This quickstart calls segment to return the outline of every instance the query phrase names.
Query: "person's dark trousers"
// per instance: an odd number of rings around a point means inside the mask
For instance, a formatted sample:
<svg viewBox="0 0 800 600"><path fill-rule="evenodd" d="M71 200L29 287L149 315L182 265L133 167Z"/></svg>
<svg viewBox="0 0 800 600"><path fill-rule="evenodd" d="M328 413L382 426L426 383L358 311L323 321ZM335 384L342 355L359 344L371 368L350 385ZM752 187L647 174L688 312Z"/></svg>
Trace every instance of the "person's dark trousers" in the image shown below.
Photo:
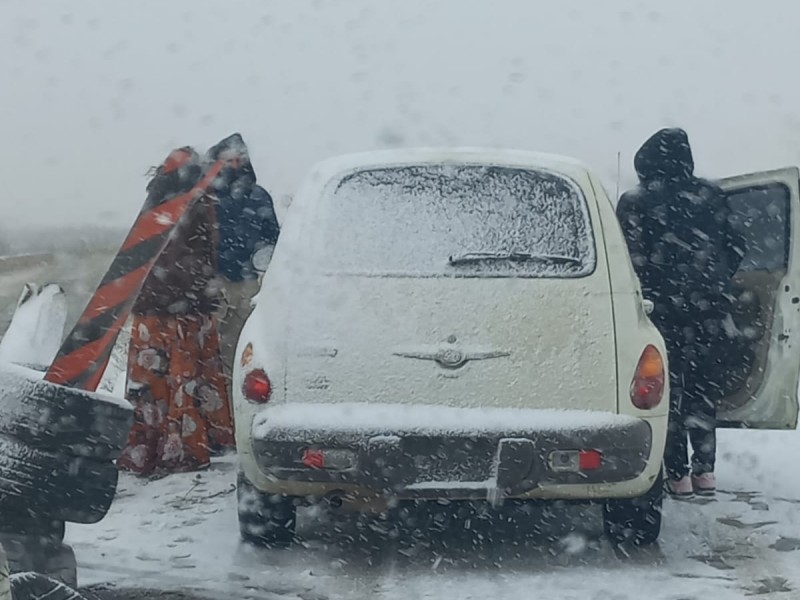
<svg viewBox="0 0 800 600"><path fill-rule="evenodd" d="M683 410L684 389L683 391L684 374L679 361L672 357L678 353L676 349L669 349L670 382L669 415L664 460L668 478L672 480L678 480L688 474L688 438Z"/></svg>
<svg viewBox="0 0 800 600"><path fill-rule="evenodd" d="M682 372L671 372L670 413L665 455L665 461L668 477L674 481L689 474L688 444L690 440L693 452L691 459L691 472L697 475L714 471L716 451L716 412L713 400L709 400L696 385L685 386L688 379Z"/></svg>
<svg viewBox="0 0 800 600"><path fill-rule="evenodd" d="M708 350L712 352L718 340L718 333L709 333L704 323L708 321L704 315L689 316L685 313L679 316L654 320L667 345L670 376L670 411L665 453L665 465L669 479L677 480L689 474L690 468L688 445L690 440L692 445L691 472L697 475L714 471L716 451L716 408L714 399L718 394L705 372L708 362L701 359L701 354Z"/></svg>

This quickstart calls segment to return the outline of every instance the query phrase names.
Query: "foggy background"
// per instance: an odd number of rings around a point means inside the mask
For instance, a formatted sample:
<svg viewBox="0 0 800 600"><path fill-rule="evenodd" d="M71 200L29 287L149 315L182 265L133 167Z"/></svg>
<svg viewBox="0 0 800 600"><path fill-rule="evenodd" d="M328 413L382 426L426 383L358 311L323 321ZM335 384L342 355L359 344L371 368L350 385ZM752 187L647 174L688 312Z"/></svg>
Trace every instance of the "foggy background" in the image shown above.
<svg viewBox="0 0 800 600"><path fill-rule="evenodd" d="M700 175L719 176L800 163L799 2L679 1L660 6L648 1L416 0L377 2L373 0L91 1L0 1L0 242L33 227L61 227L74 234L86 226L127 228L143 202L147 168L158 164L173 147L190 144L202 150L236 130L244 134L260 181L277 199L292 193L313 162L339 153L397 146L434 145L490 145L574 155L599 171L612 195L616 186L617 151L622 153L622 189L635 183L631 157L641 142L660 126L681 125L689 131Z"/></svg>

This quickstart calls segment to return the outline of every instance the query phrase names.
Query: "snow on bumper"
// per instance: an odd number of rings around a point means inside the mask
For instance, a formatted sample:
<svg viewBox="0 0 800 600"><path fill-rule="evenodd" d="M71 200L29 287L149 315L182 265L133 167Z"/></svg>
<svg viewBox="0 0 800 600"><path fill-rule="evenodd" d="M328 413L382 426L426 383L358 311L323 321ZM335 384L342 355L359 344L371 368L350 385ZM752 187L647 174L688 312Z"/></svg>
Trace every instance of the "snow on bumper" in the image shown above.
<svg viewBox="0 0 800 600"><path fill-rule="evenodd" d="M487 494L487 490L501 496L519 496L544 485L611 483L634 479L646 469L650 456L653 434L647 421L605 412L581 411L485 408L460 408L421 405L337 404L296 403L266 407L253 421L253 451L260 469L270 480L357 486L407 497L439 497ZM590 469L566 469L552 461L565 453L572 456L581 451L596 451L602 456L599 464Z"/></svg>

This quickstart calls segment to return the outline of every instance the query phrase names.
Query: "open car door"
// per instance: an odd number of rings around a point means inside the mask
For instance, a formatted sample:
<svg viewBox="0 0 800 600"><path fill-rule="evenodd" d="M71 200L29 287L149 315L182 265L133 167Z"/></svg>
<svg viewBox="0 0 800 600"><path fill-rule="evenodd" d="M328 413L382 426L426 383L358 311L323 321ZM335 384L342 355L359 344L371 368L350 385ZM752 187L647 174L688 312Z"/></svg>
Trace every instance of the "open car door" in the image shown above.
<svg viewBox="0 0 800 600"><path fill-rule="evenodd" d="M798 416L798 381L800 377L800 244L797 239L800 234L800 193L798 189L800 171L793 167L784 169L738 176L721 180L720 184L726 192L732 212L733 225L745 242L745 252L739 269L734 278L735 301L731 315L735 325L737 349L726 363L728 372L722 374L725 384L723 397L718 400L719 427L770 429L790 429L796 427Z"/></svg>

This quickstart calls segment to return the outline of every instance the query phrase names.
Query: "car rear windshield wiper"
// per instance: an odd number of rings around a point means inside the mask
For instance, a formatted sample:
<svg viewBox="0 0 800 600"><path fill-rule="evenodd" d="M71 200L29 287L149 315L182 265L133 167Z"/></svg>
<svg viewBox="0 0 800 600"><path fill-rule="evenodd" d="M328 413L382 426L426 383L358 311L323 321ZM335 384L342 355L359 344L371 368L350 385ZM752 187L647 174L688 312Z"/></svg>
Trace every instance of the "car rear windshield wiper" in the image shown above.
<svg viewBox="0 0 800 600"><path fill-rule="evenodd" d="M495 261L506 260L518 262L538 262L562 264L580 266L583 262L579 259L574 257L561 255L537 254L524 253L520 252L469 252L463 254L449 257L448 263L453 266L472 264L487 261Z"/></svg>

